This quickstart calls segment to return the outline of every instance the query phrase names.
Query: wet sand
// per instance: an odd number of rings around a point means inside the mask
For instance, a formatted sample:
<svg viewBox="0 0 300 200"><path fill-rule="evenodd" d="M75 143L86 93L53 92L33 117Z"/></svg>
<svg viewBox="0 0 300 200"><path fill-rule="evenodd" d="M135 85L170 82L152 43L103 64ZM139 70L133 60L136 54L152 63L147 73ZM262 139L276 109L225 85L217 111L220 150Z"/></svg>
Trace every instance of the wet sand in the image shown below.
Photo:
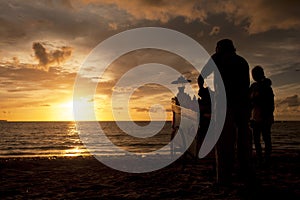
<svg viewBox="0 0 300 200"><path fill-rule="evenodd" d="M175 199L252 199L300 199L300 175L299 170L300 158L300 151L292 150L274 152L271 167L256 167L256 172L259 184L256 189L250 190L241 183L235 173L233 177L234 181L232 187L228 188L217 187L214 183L214 178L215 174L213 169L214 161L212 156L196 161L190 159L184 160L179 160L163 169L148 173L137 174L121 172L110 168L102 164L93 157L68 157L46 158L34 158L0 159L0 173L1 177L0 190L0 199Z"/></svg>

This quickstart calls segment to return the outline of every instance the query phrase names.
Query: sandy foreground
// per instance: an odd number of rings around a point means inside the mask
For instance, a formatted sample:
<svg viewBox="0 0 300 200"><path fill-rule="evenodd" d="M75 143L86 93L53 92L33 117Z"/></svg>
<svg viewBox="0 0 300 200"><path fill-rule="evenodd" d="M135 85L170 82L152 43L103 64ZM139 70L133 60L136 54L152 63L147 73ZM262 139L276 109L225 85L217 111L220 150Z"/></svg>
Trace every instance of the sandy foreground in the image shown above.
<svg viewBox="0 0 300 200"><path fill-rule="evenodd" d="M256 189L249 189L240 182L237 175L234 173L234 181L232 187L228 188L219 187L214 184L214 160L212 156L196 161L191 159L183 160L182 159L162 169L153 172L136 174L121 172L110 168L102 164L93 157L70 157L32 158L0 159L0 173L1 177L0 190L0 199L177 199L270 199L274 198L279 199L300 199L300 175L299 171L300 163L300 152L293 150L281 152L274 152L271 167L256 167L256 172L258 179L258 183Z"/></svg>

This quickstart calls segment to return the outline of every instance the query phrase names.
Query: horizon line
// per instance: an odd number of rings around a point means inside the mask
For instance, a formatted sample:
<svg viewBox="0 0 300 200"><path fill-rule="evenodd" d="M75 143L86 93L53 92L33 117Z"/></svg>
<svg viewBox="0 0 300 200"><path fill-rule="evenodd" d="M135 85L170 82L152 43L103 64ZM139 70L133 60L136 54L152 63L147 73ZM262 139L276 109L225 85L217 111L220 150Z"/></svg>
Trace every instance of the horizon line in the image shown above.
<svg viewBox="0 0 300 200"><path fill-rule="evenodd" d="M51 121L47 120L0 120L0 124L2 122L21 122L76 122L75 120L56 120L58 121L50 120ZM114 120L78 120L77 122L117 122ZM151 120L118 120L118 122L127 122L131 121L136 122L151 122ZM283 120L274 120L274 122L284 122L289 121L293 122L293 121L297 122L300 121L300 119L287 119ZM163 120L152 120L155 122L160 122L165 121ZM172 122L172 120L165 120L166 123L167 122Z"/></svg>

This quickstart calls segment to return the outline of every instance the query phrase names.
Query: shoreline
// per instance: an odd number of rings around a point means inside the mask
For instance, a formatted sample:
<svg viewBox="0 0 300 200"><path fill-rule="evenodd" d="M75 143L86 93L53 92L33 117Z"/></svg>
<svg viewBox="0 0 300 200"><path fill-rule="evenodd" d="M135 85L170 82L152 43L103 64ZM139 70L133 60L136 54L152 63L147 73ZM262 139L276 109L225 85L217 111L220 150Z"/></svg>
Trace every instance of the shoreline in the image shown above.
<svg viewBox="0 0 300 200"><path fill-rule="evenodd" d="M273 198L292 199L299 199L300 195L300 175L298 170L300 162L299 156L300 150L287 150L283 151L275 151L270 168L261 168L256 170L256 174L260 181L260 185L257 191L247 192L238 179L235 173L233 177L234 181L231 189L218 188L214 185L214 160L212 155L197 161L190 159L185 160L180 159L166 167L162 169L146 173L131 173L121 172L110 168L101 163L92 156L82 157L31 158L22 158L6 159L0 158L0 172L1 176L0 191L0 198L3 199L175 199L250 199L265 198L269 199Z"/></svg>

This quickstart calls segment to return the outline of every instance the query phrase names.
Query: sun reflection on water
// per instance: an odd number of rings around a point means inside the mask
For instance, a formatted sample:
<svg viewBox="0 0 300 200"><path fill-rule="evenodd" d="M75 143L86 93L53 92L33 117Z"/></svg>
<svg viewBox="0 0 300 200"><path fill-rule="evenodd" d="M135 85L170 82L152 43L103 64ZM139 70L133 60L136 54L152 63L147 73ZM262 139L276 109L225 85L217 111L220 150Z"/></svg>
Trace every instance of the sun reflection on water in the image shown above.
<svg viewBox="0 0 300 200"><path fill-rule="evenodd" d="M72 149L64 150L63 156L69 156L73 157L78 156L86 156L87 152L85 151L87 150L80 147L76 146L78 147L76 147Z"/></svg>

